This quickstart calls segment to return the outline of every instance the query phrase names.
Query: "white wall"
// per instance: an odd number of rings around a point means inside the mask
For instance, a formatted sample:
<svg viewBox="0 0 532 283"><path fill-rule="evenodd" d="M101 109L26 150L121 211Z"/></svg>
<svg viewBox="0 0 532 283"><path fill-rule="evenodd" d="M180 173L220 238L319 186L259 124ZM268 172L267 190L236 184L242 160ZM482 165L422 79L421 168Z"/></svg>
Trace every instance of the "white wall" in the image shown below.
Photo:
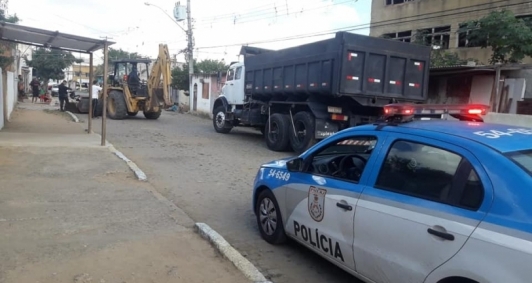
<svg viewBox="0 0 532 283"><path fill-rule="evenodd" d="M212 84L210 76L205 76L197 75L192 78L192 90L190 94L190 108L192 113L193 111L194 87L193 89L194 84L197 84L197 107L196 112L200 113L209 114L211 111L211 104L210 100L211 96L211 88ZM208 99L202 98L203 87L203 83L201 83L201 79L203 79L205 83L209 83L209 89L208 87L209 94Z"/></svg>
<svg viewBox="0 0 532 283"><path fill-rule="evenodd" d="M13 72L7 72L6 87L6 100L5 100L7 107L7 115L6 120L10 122L11 115L17 102L17 96L16 89L15 76Z"/></svg>

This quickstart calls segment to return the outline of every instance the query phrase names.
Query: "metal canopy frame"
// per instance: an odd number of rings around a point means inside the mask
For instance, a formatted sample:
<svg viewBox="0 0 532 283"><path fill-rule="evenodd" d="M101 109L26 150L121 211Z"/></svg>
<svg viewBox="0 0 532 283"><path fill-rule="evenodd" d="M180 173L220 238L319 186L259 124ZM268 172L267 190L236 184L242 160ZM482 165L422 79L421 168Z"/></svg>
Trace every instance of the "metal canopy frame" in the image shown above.
<svg viewBox="0 0 532 283"><path fill-rule="evenodd" d="M106 125L107 87L108 57L108 47L116 43L103 39L96 39L47 30L0 21L0 40L39 47L62 50L72 52L90 54L90 86L94 80L93 63L93 52L103 49L104 57L104 74L103 97L102 130L101 141L101 145L105 147L106 139ZM89 88L89 104L88 134L92 134L92 116L93 112L92 97L92 87Z"/></svg>

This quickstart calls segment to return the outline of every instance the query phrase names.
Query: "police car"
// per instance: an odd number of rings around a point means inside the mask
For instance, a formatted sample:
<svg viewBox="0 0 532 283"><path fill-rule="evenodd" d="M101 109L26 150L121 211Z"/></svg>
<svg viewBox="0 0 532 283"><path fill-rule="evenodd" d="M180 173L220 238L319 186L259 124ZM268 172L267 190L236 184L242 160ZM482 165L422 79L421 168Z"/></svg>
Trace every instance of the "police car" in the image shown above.
<svg viewBox="0 0 532 283"><path fill-rule="evenodd" d="M266 241L273 244L283 243L287 237L292 238L353 275L367 282L388 283L469 283L478 282L509 283L532 282L532 129L485 123L481 120L489 108L484 105L454 105L439 109L426 105L393 104L386 106L383 122L346 129L320 142L299 156L263 164L258 172L254 183L253 206L261 236ZM442 119L424 121L426 117L447 116L455 117L454 121Z"/></svg>

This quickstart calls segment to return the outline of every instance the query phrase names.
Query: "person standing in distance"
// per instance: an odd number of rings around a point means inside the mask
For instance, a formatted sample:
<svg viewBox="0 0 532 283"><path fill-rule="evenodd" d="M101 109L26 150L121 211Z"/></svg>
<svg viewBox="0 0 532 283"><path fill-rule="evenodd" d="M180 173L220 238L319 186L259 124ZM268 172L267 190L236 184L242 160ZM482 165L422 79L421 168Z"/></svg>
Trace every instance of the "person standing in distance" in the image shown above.
<svg viewBox="0 0 532 283"><path fill-rule="evenodd" d="M98 84L98 82L97 80L93 80L92 91L92 101L93 113L93 117L96 118L97 116L97 112L96 110L98 105L98 101L99 93L102 89Z"/></svg>
<svg viewBox="0 0 532 283"><path fill-rule="evenodd" d="M65 111L66 103L68 103L68 90L71 90L71 88L65 85L67 84L66 80L63 80L61 84L58 87L58 95L60 102L60 111Z"/></svg>
<svg viewBox="0 0 532 283"><path fill-rule="evenodd" d="M32 89L32 103L34 103L38 101L39 97L40 85L41 85L39 81L38 81L36 77L33 77L32 82L31 80L30 85Z"/></svg>

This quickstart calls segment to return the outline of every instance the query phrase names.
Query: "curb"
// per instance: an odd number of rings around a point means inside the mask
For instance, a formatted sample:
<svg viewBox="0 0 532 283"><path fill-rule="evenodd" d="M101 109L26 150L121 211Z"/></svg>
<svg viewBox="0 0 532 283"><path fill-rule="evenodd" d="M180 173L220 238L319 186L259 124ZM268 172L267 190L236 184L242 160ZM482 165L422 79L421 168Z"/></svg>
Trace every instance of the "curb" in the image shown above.
<svg viewBox="0 0 532 283"><path fill-rule="evenodd" d="M219 234L209 226L204 223L196 223L195 226L196 231L205 239L208 240L215 249L222 254L222 256L232 262L234 266L238 269L250 280L255 283L274 283L271 281L267 280L263 274L248 260L244 257L234 248Z"/></svg>
<svg viewBox="0 0 532 283"><path fill-rule="evenodd" d="M64 111L67 113L71 116L72 120L76 123L79 123L79 120L77 116L71 112L69 111Z"/></svg>
<svg viewBox="0 0 532 283"><path fill-rule="evenodd" d="M117 150L111 143L107 142L109 150L121 159L126 162L130 169L134 172L136 176L139 181L147 181L147 177L145 173L132 161L126 157L123 153Z"/></svg>
<svg viewBox="0 0 532 283"><path fill-rule="evenodd" d="M132 161L128 158L121 152L114 147L111 143L106 140L107 148L114 154L124 161L125 161L128 166L134 173L139 181L147 181L147 177L145 173ZM79 120L77 116L69 111L64 111L69 114L76 123L79 123ZM100 137L102 136L96 133L92 133Z"/></svg>

